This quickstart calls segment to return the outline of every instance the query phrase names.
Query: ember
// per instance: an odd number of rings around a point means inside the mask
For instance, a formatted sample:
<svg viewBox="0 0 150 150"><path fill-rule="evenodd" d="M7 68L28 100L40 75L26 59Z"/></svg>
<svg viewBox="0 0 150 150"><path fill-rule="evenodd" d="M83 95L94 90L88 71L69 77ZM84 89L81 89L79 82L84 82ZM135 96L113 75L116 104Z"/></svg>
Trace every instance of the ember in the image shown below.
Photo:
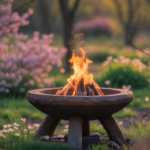
<svg viewBox="0 0 150 150"><path fill-rule="evenodd" d="M93 75L92 73L88 73L88 66L90 63L94 63L92 61L86 58L85 57L85 51L81 48L80 48L82 55L81 57L75 55L74 50L72 56L73 57L69 60L73 65L72 67L74 71L74 75L69 78L68 80L68 84L64 86L65 87L61 90L58 90L56 93L56 95L70 95L74 96L78 95L83 96L89 95L88 96L100 95L104 95L102 91L101 91L99 86L93 79Z"/></svg>

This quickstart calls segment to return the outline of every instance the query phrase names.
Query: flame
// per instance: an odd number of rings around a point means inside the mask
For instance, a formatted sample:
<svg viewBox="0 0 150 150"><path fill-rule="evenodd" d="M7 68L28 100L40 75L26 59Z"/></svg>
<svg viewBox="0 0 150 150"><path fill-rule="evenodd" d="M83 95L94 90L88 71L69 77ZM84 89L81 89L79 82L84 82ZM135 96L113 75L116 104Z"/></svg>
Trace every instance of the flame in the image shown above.
<svg viewBox="0 0 150 150"><path fill-rule="evenodd" d="M85 57L85 52L81 47L80 49L82 56L80 57L75 55L74 50L72 56L72 58L68 61L73 64L72 67L74 71L74 73L68 80L67 79L68 83L62 90L58 90L56 93L56 95L73 95L71 96L80 95L104 95L100 89L100 88L97 83L93 80L93 76L94 77L92 73L88 73L88 69L89 65L90 64L94 62L86 58Z"/></svg>

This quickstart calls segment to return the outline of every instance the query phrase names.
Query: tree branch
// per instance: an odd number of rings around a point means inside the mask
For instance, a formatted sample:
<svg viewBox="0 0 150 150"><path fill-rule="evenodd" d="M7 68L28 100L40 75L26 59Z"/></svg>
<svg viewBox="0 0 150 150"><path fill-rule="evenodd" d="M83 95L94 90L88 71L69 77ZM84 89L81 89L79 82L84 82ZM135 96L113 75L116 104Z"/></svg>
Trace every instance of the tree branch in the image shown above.
<svg viewBox="0 0 150 150"><path fill-rule="evenodd" d="M116 6L117 13L120 20L123 26L125 26L125 21L123 19L123 14L121 10L121 7L118 1L119 0L113 0Z"/></svg>
<svg viewBox="0 0 150 150"><path fill-rule="evenodd" d="M150 57L150 54L145 52L143 52L145 51L140 48L137 48L133 43L130 37L130 35L123 30L124 32L127 36L131 43L131 44L136 50L140 51Z"/></svg>
<svg viewBox="0 0 150 150"><path fill-rule="evenodd" d="M61 11L62 9L63 16L67 16L69 14L67 13L71 11L68 9L67 2L69 1L65 0L59 0Z"/></svg>
<svg viewBox="0 0 150 150"><path fill-rule="evenodd" d="M20 5L19 7L14 10L13 11L13 12L17 11L26 5L28 5L30 3L35 2L40 0L28 0L30 1L23 3L25 4Z"/></svg>
<svg viewBox="0 0 150 150"><path fill-rule="evenodd" d="M76 1L71 11L71 16L73 16L79 4L80 0L76 0Z"/></svg>

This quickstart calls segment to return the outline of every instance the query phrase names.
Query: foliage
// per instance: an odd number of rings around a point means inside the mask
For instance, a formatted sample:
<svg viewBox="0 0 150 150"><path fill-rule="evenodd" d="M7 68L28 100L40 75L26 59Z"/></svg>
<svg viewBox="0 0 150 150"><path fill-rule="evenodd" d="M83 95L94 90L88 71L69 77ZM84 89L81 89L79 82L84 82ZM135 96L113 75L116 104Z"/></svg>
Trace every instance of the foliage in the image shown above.
<svg viewBox="0 0 150 150"><path fill-rule="evenodd" d="M4 33L9 35L14 36L14 41L9 41L10 38L5 37L1 39L0 48L0 94L5 95L24 95L30 89L35 88L50 87L55 77L47 78L49 73L51 70L53 65L59 67L62 65L61 59L67 52L66 48L62 48L59 52L57 47L51 46L52 40L54 35L52 34L47 35L43 34L41 40L39 36L39 32L34 32L32 39L28 39L28 36L23 34L18 34L18 30L21 25L26 25L30 22L25 20L29 15L33 13L33 10L29 9L28 13L23 14L20 18L17 12L12 13L12 0L10 0L5 7L2 3L0 6L2 9L2 17L0 21L2 28L0 31L1 33L0 35L4 34Z"/></svg>
<svg viewBox="0 0 150 150"><path fill-rule="evenodd" d="M111 21L107 18L98 17L98 18L93 19L88 21L84 21L80 22L75 25L75 30L76 30L80 33L81 31L84 35L88 36L86 35L91 35L96 36L103 35L110 36L112 33L112 26Z"/></svg>
<svg viewBox="0 0 150 150"><path fill-rule="evenodd" d="M149 81L150 77L149 72L146 68L146 65L142 63L139 59L134 59L132 60L123 56L121 56L117 59L115 58L114 60L112 56L111 56L107 58L107 60L101 65L104 67L106 67L106 69L101 73L99 78L96 79L96 81L99 85L109 87L116 87L129 89L132 87L133 89L137 89L142 88L149 87Z"/></svg>

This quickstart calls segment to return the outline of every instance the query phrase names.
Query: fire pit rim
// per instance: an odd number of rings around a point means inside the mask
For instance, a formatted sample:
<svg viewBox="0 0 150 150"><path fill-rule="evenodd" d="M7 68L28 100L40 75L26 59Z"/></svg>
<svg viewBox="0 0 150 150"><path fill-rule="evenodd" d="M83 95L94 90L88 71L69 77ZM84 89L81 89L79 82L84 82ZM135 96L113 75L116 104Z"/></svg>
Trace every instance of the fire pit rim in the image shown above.
<svg viewBox="0 0 150 150"><path fill-rule="evenodd" d="M132 100L134 96L132 91L127 90L123 89L109 88L101 88L103 91L103 89L105 90L106 89L120 92L121 93L107 95L97 96L80 96L62 95L48 94L42 93L42 91L47 90L54 89L52 90L63 88L61 87L55 87L57 88L52 88L36 89L28 91L27 95L26 96L29 102L35 102L39 101L40 103L44 102L48 102L48 103L52 102L54 104L59 103L61 101L67 101L75 103L73 104L81 102L81 98L83 103L84 102L89 103L91 101L95 103L98 102L98 103L107 102L107 103L110 102L110 103L115 101L121 103L121 99L124 100L128 99L128 101L132 101Z"/></svg>

